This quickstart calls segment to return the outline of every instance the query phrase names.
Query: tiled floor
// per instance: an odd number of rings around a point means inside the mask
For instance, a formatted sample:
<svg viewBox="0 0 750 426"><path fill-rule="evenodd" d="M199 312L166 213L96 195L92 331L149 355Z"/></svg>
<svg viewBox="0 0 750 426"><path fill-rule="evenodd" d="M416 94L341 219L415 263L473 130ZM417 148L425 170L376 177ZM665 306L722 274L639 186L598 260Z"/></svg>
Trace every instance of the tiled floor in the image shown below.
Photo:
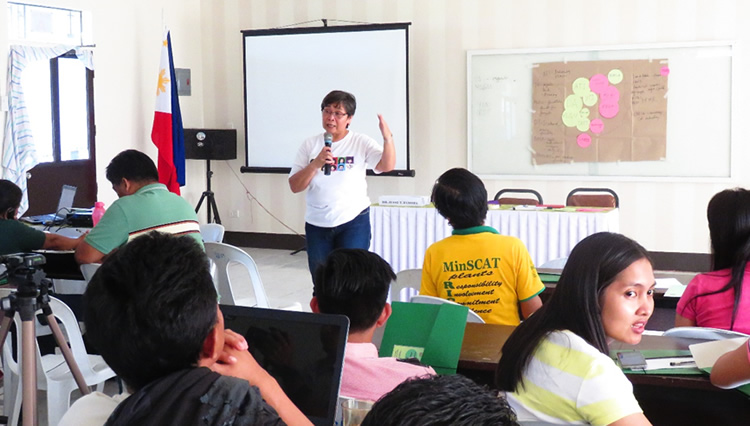
<svg viewBox="0 0 750 426"><path fill-rule="evenodd" d="M300 303L304 311L310 312L309 304L312 294L312 280L308 268L306 251L301 251L291 256L292 251L271 249L243 248L255 261L258 266L259 272L269 299L273 299L296 302Z"/></svg>

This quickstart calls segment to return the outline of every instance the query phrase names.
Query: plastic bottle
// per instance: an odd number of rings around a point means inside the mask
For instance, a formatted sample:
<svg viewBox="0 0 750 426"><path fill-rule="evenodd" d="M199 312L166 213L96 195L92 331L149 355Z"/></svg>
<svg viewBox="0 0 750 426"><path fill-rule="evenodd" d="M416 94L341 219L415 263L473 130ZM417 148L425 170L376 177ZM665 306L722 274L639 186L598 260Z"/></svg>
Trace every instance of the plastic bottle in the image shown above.
<svg viewBox="0 0 750 426"><path fill-rule="evenodd" d="M104 214L105 212L104 203L99 201L97 201L93 210L92 214L92 218L93 226L96 226L99 221Z"/></svg>

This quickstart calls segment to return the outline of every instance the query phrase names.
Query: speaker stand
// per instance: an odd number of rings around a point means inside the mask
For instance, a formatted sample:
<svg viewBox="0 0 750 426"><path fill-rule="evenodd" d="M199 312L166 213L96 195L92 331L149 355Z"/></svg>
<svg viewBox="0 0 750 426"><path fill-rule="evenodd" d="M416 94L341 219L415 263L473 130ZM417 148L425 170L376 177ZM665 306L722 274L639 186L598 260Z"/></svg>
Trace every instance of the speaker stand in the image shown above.
<svg viewBox="0 0 750 426"><path fill-rule="evenodd" d="M210 159L207 159L206 183L206 191L203 192L194 212L198 213L205 199L207 202L207 223L212 223L212 211L215 218L215 223L221 224L221 221L217 205L215 199L214 193L211 189L211 179L213 174L210 163Z"/></svg>

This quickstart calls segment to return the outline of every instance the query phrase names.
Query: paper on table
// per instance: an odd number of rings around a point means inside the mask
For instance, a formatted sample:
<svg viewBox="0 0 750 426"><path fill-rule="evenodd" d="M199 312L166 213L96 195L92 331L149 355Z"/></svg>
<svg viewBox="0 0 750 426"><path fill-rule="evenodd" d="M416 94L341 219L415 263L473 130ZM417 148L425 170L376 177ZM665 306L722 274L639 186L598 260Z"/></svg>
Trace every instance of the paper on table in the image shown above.
<svg viewBox="0 0 750 426"><path fill-rule="evenodd" d="M668 289L674 286L678 285L683 286L681 282L675 278L656 278L655 281L656 283L655 288L660 289Z"/></svg>
<svg viewBox="0 0 750 426"><path fill-rule="evenodd" d="M698 368L708 368L712 367L720 356L727 352L734 350L749 339L741 337L729 339L719 340L689 345L690 351L696 361Z"/></svg>
<svg viewBox="0 0 750 426"><path fill-rule="evenodd" d="M678 285L674 285L670 287L665 291L664 296L665 297L671 297L678 298L682 297L683 294L687 286L685 285L680 284Z"/></svg>

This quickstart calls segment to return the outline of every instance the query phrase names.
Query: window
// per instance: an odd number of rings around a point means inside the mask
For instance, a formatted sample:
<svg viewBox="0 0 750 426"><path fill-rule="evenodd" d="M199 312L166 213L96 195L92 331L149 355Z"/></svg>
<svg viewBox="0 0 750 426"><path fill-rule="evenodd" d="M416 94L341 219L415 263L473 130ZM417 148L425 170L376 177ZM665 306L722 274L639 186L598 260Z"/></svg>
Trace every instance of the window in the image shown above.
<svg viewBox="0 0 750 426"><path fill-rule="evenodd" d="M12 2L8 2L8 17L9 39L12 43L16 42L58 44L77 46L91 44L91 21L89 12L82 11L33 5Z"/></svg>
<svg viewBox="0 0 750 426"><path fill-rule="evenodd" d="M38 161L44 163L89 159L91 155L90 146L93 142L93 71L87 69L72 50L60 56L29 62L21 75L21 84ZM91 22L88 12L8 2L9 38L12 44L31 45L53 45L82 46L91 40Z"/></svg>

